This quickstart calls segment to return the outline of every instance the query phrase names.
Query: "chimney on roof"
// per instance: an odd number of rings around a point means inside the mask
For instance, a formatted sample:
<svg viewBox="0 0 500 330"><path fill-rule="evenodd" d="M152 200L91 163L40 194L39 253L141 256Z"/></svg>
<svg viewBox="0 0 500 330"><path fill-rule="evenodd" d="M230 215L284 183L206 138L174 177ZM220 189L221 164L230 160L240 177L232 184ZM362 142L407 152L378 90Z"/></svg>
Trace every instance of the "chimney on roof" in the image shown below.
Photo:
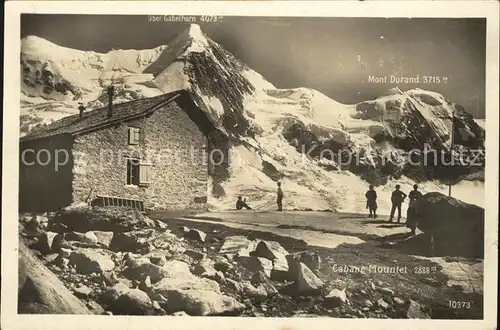
<svg viewBox="0 0 500 330"><path fill-rule="evenodd" d="M110 85L112 86L108 86L107 92L108 94L108 117L111 117L113 112L113 102L114 90L114 86Z"/></svg>
<svg viewBox="0 0 500 330"><path fill-rule="evenodd" d="M79 105L78 109L79 111L79 119L81 120L83 117L84 112L86 108L85 107L83 104L83 103L80 102Z"/></svg>

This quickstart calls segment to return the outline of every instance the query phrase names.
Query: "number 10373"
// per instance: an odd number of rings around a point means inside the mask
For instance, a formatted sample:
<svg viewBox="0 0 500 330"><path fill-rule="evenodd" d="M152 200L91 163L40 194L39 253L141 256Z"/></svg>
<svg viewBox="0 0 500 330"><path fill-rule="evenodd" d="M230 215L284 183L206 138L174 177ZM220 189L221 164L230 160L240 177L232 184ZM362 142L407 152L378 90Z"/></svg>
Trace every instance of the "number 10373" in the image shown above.
<svg viewBox="0 0 500 330"><path fill-rule="evenodd" d="M469 301L449 301L449 306L450 308L461 309L470 309L471 307L471 302Z"/></svg>

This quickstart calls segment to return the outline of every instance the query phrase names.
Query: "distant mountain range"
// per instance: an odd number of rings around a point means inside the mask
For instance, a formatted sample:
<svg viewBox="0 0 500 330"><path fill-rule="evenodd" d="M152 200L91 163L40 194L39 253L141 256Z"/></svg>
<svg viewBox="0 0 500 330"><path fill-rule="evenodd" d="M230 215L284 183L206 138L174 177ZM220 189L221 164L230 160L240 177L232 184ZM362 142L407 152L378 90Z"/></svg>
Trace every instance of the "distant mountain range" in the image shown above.
<svg viewBox="0 0 500 330"><path fill-rule="evenodd" d="M158 95L180 89L189 89L205 106L210 115L232 139L231 164L226 179L214 178L212 204L214 208L232 207L236 195L245 195L255 205L263 209L272 209L274 201L275 180L282 181L289 207L301 209L328 209L358 211L364 211L364 192L369 182L379 186L383 200L396 182L408 187L415 181L424 183L428 189L438 190L446 188L436 180L456 180L482 171L483 167L458 166L451 169L441 164L429 166L416 166L408 163L408 154L411 150L428 148L449 151L452 141L456 150L483 149L485 135L484 124L474 119L464 108L436 92L415 89L404 91L394 88L376 99L350 105L342 104L311 88L279 89L204 34L198 25L192 25L167 45L145 50L113 50L105 54L64 48L39 37L29 36L22 40L21 59L22 80L21 89L21 135L44 128L52 121L77 112L78 103L82 102L88 108L97 108L106 106L106 88L111 84L116 87L115 103ZM346 162L346 155L360 160ZM452 117L455 117L455 130L452 135ZM386 202L381 201L382 208L387 207Z"/></svg>

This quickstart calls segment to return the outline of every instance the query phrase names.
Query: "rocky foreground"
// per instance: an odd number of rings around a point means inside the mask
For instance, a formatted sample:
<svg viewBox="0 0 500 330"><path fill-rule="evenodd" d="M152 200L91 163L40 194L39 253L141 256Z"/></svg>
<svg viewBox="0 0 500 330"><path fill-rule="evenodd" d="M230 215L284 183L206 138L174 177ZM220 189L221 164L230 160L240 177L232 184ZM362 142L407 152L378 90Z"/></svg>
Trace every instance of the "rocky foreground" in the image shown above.
<svg viewBox="0 0 500 330"><path fill-rule="evenodd" d="M211 227L200 229L186 227L176 222L153 220L133 210L113 208L82 208L49 215L20 215L20 260L19 313L138 315L162 315L185 316L216 315L289 317L324 316L354 318L432 318L432 311L427 305L389 285L379 277L365 278L353 275L354 281L344 282L341 276L327 276L319 270L324 269L325 255L304 246L287 250L278 241L257 239L240 233L229 235Z"/></svg>

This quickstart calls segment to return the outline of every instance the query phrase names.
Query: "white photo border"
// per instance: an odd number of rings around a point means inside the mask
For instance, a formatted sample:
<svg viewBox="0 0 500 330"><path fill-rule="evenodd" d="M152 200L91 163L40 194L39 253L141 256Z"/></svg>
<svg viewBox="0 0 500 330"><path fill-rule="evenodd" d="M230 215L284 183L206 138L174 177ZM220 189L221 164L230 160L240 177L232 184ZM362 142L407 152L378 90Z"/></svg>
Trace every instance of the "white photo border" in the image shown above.
<svg viewBox="0 0 500 330"><path fill-rule="evenodd" d="M62 1L9 1L5 4L4 71L2 214L2 268L1 323L3 329L143 329L169 328L177 330L186 329L279 329L283 330L308 329L386 329L392 327L401 327L408 329L438 328L443 329L492 329L496 327L497 305L498 207L499 87L499 5L496 1L278 1ZM486 94L486 150L487 154L485 176L485 246L484 269L484 320L397 320L314 318L187 317L141 316L25 315L17 315L18 247L18 190L19 128L20 82L20 17L22 13L53 14L102 14L125 15L203 15L289 17L426 17L449 18L454 17L487 18Z"/></svg>

